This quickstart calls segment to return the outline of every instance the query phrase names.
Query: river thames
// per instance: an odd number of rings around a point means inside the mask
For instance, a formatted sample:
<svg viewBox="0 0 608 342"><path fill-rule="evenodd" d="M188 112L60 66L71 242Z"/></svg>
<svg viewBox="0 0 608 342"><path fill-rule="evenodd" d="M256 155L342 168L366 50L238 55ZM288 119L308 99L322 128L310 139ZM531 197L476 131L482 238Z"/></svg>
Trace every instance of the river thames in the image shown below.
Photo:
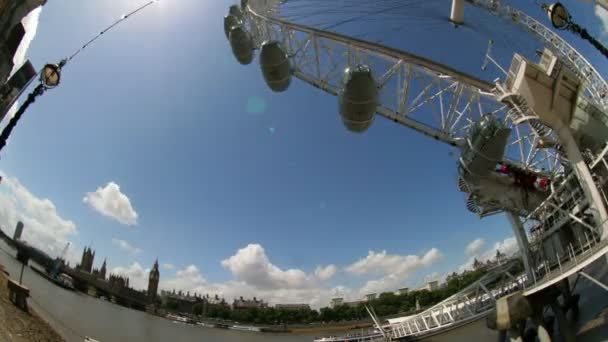
<svg viewBox="0 0 608 342"><path fill-rule="evenodd" d="M49 282L34 272L26 266L23 277L23 283L31 289L30 306L54 327L69 342L83 341L85 335L103 342L113 341L206 341L229 342L243 341L248 342L277 341L290 342L311 342L315 336L305 335L286 335L243 332L179 324L142 312L129 309L81 293L67 291ZM439 336L431 337L425 341L449 341L496 341L496 333L485 328L485 319ZM594 292L592 301L588 295L581 298L581 318L585 320L594 315L608 303L608 293L599 291L585 282L578 285L578 290ZM10 248L0 241L0 262L13 278L18 277L20 266L7 251ZM577 340L584 341L598 341L596 334ZM604 262L602 270L606 279L606 267Z"/></svg>

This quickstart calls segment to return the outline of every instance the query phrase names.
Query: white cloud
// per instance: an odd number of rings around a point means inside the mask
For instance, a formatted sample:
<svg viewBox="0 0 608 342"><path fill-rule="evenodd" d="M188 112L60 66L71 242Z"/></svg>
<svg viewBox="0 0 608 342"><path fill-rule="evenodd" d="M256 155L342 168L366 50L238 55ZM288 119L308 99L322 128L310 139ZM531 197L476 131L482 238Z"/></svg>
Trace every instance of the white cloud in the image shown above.
<svg viewBox="0 0 608 342"><path fill-rule="evenodd" d="M332 297L340 296L348 300L360 299L363 294L370 292L381 292L385 290L394 290L401 286L405 278L418 268L430 266L441 258L441 253L434 248L420 256L391 256L383 252L379 253L369 252L374 263L379 256L385 260L394 259L406 264L406 266L393 264L396 273L384 275L381 279L369 281L361 288L353 288L342 286L330 287L324 282L335 276L339 268L334 264L317 266L313 272L308 273L299 269L282 269L271 262L264 248L258 244L249 244L221 262L222 266L233 274L233 279L219 283L208 281L202 271L194 264L176 270L173 276L162 276L159 287L164 290L173 290L200 294L219 295L229 302L241 296L248 298L256 297L265 300L272 305L280 303L306 303L315 308L326 307ZM114 269L120 273L132 277L131 284L135 286L147 286L147 272L136 263L130 266Z"/></svg>
<svg viewBox="0 0 608 342"><path fill-rule="evenodd" d="M379 252L369 251L367 256L346 267L347 272L355 275L372 274L384 274L382 278L368 281L358 292L362 295L369 293L377 293L389 290L393 290L401 287L406 279L413 273L419 269L431 266L442 258L441 252L437 248L432 248L422 256L412 255L408 255L404 256L387 254L386 251Z"/></svg>
<svg viewBox="0 0 608 342"><path fill-rule="evenodd" d="M233 280L222 283L216 283L208 282L197 267L193 265L189 265L183 269L178 270L174 277L165 279L161 276L160 288L169 291L173 290L200 294L203 295L208 294L211 296L217 295L223 298L228 302L231 303L233 299L241 297L250 298L256 297L264 300L272 305L282 303L305 303L309 304L314 308L319 308L328 305L330 299L338 293L342 296L351 299L358 298L356 291L344 287L328 288L321 287L262 289L243 281Z"/></svg>
<svg viewBox="0 0 608 342"><path fill-rule="evenodd" d="M500 250L502 254L503 253L507 255L513 255L518 252L518 246L517 241L515 237L511 237L507 238L502 241L496 242L493 249L496 250Z"/></svg>
<svg viewBox="0 0 608 342"><path fill-rule="evenodd" d="M111 274L120 275L125 276L129 278L129 283L130 287L134 288L139 290L146 289L148 285L149 269L144 269L137 261L131 265L125 267L121 266L111 269Z"/></svg>
<svg viewBox="0 0 608 342"><path fill-rule="evenodd" d="M127 196L121 192L119 185L113 182L109 182L105 187L98 187L95 192L88 192L83 199L91 208L106 216L110 217L125 225L133 225L137 224L138 215L132 206L131 202Z"/></svg>
<svg viewBox="0 0 608 342"><path fill-rule="evenodd" d="M355 275L372 274L382 274L386 275L393 274L404 274L412 272L421 267L427 267L440 260L442 255L438 249L432 248L422 256L412 255L393 255L389 254L384 250L380 252L369 251L367 256L346 267L347 272Z"/></svg>
<svg viewBox="0 0 608 342"><path fill-rule="evenodd" d="M271 263L265 252L264 248L258 244L250 244L244 248L238 250L236 254L222 261L222 266L230 271L235 277L238 280L260 289L286 289L303 288L308 286L310 278L304 271L297 269L291 269L283 270Z"/></svg>
<svg viewBox="0 0 608 342"><path fill-rule="evenodd" d="M51 256L57 256L61 253L72 236L77 234L76 225L71 221L60 216L53 202L48 199L38 197L21 184L17 178L8 176L0 171L1 180L0 187L0 224L5 232L10 236L14 233L14 229L18 221L22 221L24 225L22 239L46 252ZM72 263L79 259L77 251L73 246L68 249L66 259Z"/></svg>
<svg viewBox="0 0 608 342"><path fill-rule="evenodd" d="M337 271L337 267L332 264L325 267L322 266L318 266L315 271L315 276L319 279L323 280L327 280L331 278L335 275Z"/></svg>
<svg viewBox="0 0 608 342"><path fill-rule="evenodd" d="M485 240L481 238L477 238L469 243L466 247L465 250L465 254L469 256L473 255L477 255L481 250L485 244Z"/></svg>
<svg viewBox="0 0 608 342"><path fill-rule="evenodd" d="M174 270L175 266L173 264L169 263L166 263L162 264L163 269L170 270Z"/></svg>
<svg viewBox="0 0 608 342"><path fill-rule="evenodd" d="M174 277L161 277L160 288L167 290L181 290L185 292L214 295L216 294L224 298L229 302L241 296L249 298L255 297L263 299L271 304L284 303L307 303L316 308L326 306L337 290L324 286L323 282L334 276L337 271L336 265L318 266L313 273L307 273L299 269L282 269L272 263L261 245L257 244L250 244L245 247L237 250L235 254L221 262L222 266L231 272L235 279L220 283L208 282L197 266L191 265L177 270ZM354 299L356 291L339 287L344 292Z"/></svg>
<svg viewBox="0 0 608 342"><path fill-rule="evenodd" d="M129 243L128 241L115 238L112 239L113 244L123 251L132 255L136 255L142 253L143 251L142 249L134 246Z"/></svg>
<svg viewBox="0 0 608 342"><path fill-rule="evenodd" d="M471 268L473 264L475 259L481 262L485 262L495 258L497 249L501 251L500 252L508 256L512 256L518 252L518 247L517 242L515 237L510 237L503 240L495 242L491 248L486 250L482 252L480 247L477 253L471 254L468 260L464 264L459 267L459 271L463 271Z"/></svg>
<svg viewBox="0 0 608 342"><path fill-rule="evenodd" d="M603 36L608 35L608 10L597 4L595 6L595 14L601 22L601 32Z"/></svg>

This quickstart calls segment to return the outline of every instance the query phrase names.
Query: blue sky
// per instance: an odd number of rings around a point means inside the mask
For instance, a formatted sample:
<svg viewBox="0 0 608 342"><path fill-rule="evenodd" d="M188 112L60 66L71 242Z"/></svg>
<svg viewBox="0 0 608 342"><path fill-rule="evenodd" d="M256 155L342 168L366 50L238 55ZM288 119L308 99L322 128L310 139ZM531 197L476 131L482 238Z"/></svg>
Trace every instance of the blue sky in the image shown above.
<svg viewBox="0 0 608 342"><path fill-rule="evenodd" d="M399 286L419 286L429 274L440 275L463 266L472 256L482 256L499 243L513 247L509 225L502 215L481 220L466 210L463 195L457 191L455 161L447 147L379 117L372 128L362 136L345 131L337 113L336 99L296 80L286 93L274 94L265 85L256 62L244 67L235 62L221 26L230 1L162 0L103 37L64 68L61 86L48 92L29 109L3 151L0 168L9 180L3 183L0 200L13 203L0 212L2 227L11 232L17 218L30 220L29 237L55 254L67 240L74 242L69 258L76 259L84 246L92 243L98 257L108 257L109 267L133 277L136 285L142 285L155 258L168 267L161 269L162 285L200 291L264 296L273 301L308 301L321 306L336 291L354 299L369 284L395 290ZM398 25L386 36L381 22L370 23L369 30L381 32L369 37L417 53L490 80L495 75L479 71L488 37L499 35L495 56L508 66L513 48L531 50L536 47L532 40L502 23L467 8L472 26L454 29L440 17L449 15L449 2L434 1L430 19L401 30ZM67 56L97 31L143 2L93 0L77 2L50 1L41 12L37 34L27 54L37 68ZM567 2L576 21L586 24L594 34L606 38L592 5ZM589 47L565 32L564 36L604 73L605 60ZM512 2L548 24L542 12L529 1ZM362 28L346 25L337 30L355 35ZM34 213L33 208L43 208L44 214ZM477 239L467 254L465 247ZM37 205L22 205L28 200Z"/></svg>

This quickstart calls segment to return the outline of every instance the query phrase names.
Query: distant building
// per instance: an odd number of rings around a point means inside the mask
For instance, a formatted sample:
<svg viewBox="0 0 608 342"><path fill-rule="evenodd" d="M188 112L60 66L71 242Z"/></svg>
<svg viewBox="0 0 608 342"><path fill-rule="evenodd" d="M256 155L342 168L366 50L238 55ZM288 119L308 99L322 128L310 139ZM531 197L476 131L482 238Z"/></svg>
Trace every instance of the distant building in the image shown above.
<svg viewBox="0 0 608 342"><path fill-rule="evenodd" d="M92 274L99 279L104 280L105 280L106 276L106 259L104 259L102 266L100 269L93 269Z"/></svg>
<svg viewBox="0 0 608 342"><path fill-rule="evenodd" d="M330 308L334 308L343 304L344 303L344 299L341 297L335 297L337 298L332 298L329 305Z"/></svg>
<svg viewBox="0 0 608 342"><path fill-rule="evenodd" d="M403 295L408 293L409 292L409 288L405 287L407 288L401 288L397 290L395 294L398 295Z"/></svg>
<svg viewBox="0 0 608 342"><path fill-rule="evenodd" d="M343 305L351 307L356 307L360 305L361 304L365 303L366 299L362 300L348 301L348 302L343 300L345 299L341 297L335 297L337 298L332 298L329 305L330 308L334 308L338 306L342 306Z"/></svg>
<svg viewBox="0 0 608 342"><path fill-rule="evenodd" d="M276 309L289 310L310 310L310 305L308 304L276 304L275 307Z"/></svg>
<svg viewBox="0 0 608 342"><path fill-rule="evenodd" d="M159 271L158 260L156 260L149 274L149 278L148 289L147 293L150 300L153 301L156 299L157 295L159 280L160 276Z"/></svg>
<svg viewBox="0 0 608 342"><path fill-rule="evenodd" d="M16 226L13 238L13 240L20 240L21 238L24 226L24 224L20 221L19 220Z"/></svg>
<svg viewBox="0 0 608 342"><path fill-rule="evenodd" d="M268 307L267 302L266 304L263 300L259 300L255 297L251 300L245 299L244 300L242 296L238 299L234 299L232 306L233 310L247 309L252 308L264 308Z"/></svg>
<svg viewBox="0 0 608 342"><path fill-rule="evenodd" d="M46 0L0 0L0 85L5 83L14 65L13 58L25 34L25 30L21 22L23 18L36 8L46 3Z"/></svg>
<svg viewBox="0 0 608 342"><path fill-rule="evenodd" d="M89 247L85 247L84 251L82 256L80 265L77 267L81 270L88 273L92 273L92 268L95 255L95 251L94 251Z"/></svg>
<svg viewBox="0 0 608 342"><path fill-rule="evenodd" d="M432 281L426 282L428 283L419 289L421 290L434 291L438 289L439 289L439 282L436 280Z"/></svg>
<svg viewBox="0 0 608 342"><path fill-rule="evenodd" d="M202 315L205 316L209 309L215 307L219 307L230 308L227 302L216 294L215 296L203 295L196 294L190 295L189 293L183 294L182 291L177 292L174 290L172 291L160 290L160 298L162 305L164 308L173 312L184 313L194 313L194 306L198 304L202 305L203 309Z"/></svg>
<svg viewBox="0 0 608 342"><path fill-rule="evenodd" d="M472 267L473 265L473 270L476 271L483 269L486 265L482 262L481 262L475 258Z"/></svg>
<svg viewBox="0 0 608 342"><path fill-rule="evenodd" d="M367 301L369 301L377 299L378 295L374 293L370 294L368 294L364 296L364 300Z"/></svg>
<svg viewBox="0 0 608 342"><path fill-rule="evenodd" d="M125 288L129 288L129 278L127 277L118 275L110 274L108 280L109 286L116 289Z"/></svg>
<svg viewBox="0 0 608 342"><path fill-rule="evenodd" d="M454 279L458 279L459 276L460 275L455 272L453 272L453 273L447 276L446 279L446 284L452 280Z"/></svg>
<svg viewBox="0 0 608 342"><path fill-rule="evenodd" d="M162 305L170 310L175 312L188 313L193 313L194 305L203 300L195 296L191 296L182 294L180 290L177 294L175 291L171 292L162 290L160 297Z"/></svg>
<svg viewBox="0 0 608 342"><path fill-rule="evenodd" d="M366 301L362 300L356 300L354 301L344 302L343 305L345 305L349 307L356 307L364 303Z"/></svg>
<svg viewBox="0 0 608 342"><path fill-rule="evenodd" d="M508 259L507 255L503 253L499 252L501 251L497 249L496 252L495 258L495 262L500 265L501 265L507 261Z"/></svg>

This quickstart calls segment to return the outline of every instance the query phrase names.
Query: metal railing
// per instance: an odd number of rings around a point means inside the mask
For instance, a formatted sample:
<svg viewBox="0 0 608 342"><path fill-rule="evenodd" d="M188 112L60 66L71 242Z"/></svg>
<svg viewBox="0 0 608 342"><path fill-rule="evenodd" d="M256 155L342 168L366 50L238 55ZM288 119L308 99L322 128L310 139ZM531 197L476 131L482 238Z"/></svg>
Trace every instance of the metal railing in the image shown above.
<svg viewBox="0 0 608 342"><path fill-rule="evenodd" d="M418 337L427 336L431 334L464 324L487 314L494 306L496 299L523 288L525 281L525 275L514 277L508 271L514 264L513 260L496 268L476 282L445 300L420 313L407 318L401 322L384 327L389 329L391 338Z"/></svg>

